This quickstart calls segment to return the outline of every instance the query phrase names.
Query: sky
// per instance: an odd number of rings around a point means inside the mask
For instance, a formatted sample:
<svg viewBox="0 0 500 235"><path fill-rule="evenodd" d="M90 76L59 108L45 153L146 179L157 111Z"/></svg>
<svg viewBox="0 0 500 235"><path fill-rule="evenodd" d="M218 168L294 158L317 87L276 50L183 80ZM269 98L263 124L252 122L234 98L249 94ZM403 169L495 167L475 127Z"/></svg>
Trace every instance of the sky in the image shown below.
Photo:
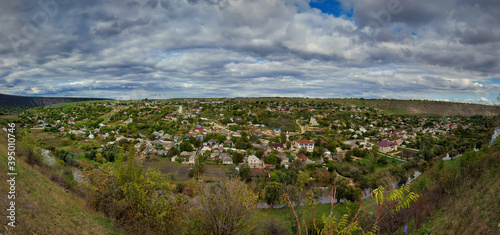
<svg viewBox="0 0 500 235"><path fill-rule="evenodd" d="M497 97L500 92L500 1L494 0L226 0L156 0L138 1L116 0L1 0L0 6L0 93L31 96L87 97L122 99L151 99L209 97L348 97L439 100L491 104L498 104Z"/></svg>

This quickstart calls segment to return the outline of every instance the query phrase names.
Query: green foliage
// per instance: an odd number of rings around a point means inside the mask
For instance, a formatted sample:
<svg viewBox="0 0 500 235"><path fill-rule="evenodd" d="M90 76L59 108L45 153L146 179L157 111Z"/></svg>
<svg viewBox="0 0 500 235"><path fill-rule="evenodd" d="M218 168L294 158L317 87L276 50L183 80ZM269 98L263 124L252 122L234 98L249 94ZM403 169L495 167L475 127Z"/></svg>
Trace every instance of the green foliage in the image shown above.
<svg viewBox="0 0 500 235"><path fill-rule="evenodd" d="M241 164L239 168L239 175L242 181L247 181L251 179L251 172L250 167L246 164Z"/></svg>
<svg viewBox="0 0 500 235"><path fill-rule="evenodd" d="M179 149L181 152L186 151L190 152L194 150L194 149L190 142L186 141L184 141L180 144Z"/></svg>
<svg viewBox="0 0 500 235"><path fill-rule="evenodd" d="M118 149L116 145L106 145L103 149L101 153L103 158L110 162L114 162L117 157L119 153Z"/></svg>
<svg viewBox="0 0 500 235"><path fill-rule="evenodd" d="M66 150L56 150L54 154L56 155L56 157L62 160L69 165L76 166L77 166L77 163L74 155L70 152Z"/></svg>
<svg viewBox="0 0 500 235"><path fill-rule="evenodd" d="M90 207L105 214L106 215L113 218L130 233L140 234L145 233L176 234L182 229L185 219L187 205L185 201L172 199L170 195L174 190L174 186L172 186L168 180L168 176L157 171L150 170L144 171L141 165L133 160L128 160L125 165L120 159L113 166L110 162L97 169L87 166L84 171L87 181L85 185L88 197L88 203Z"/></svg>
<svg viewBox="0 0 500 235"><path fill-rule="evenodd" d="M28 164L33 165L43 165L43 158L41 150L38 146L39 146L39 144L27 131L23 131L17 136L19 136L19 140L17 144L17 150L19 155L23 156Z"/></svg>
<svg viewBox="0 0 500 235"><path fill-rule="evenodd" d="M362 217L361 213L361 201L360 201L357 212L353 217L348 214L344 214L339 218L333 215L333 207L329 216L325 215L322 216L322 220L324 224L321 234L378 234L380 229L379 223L390 213L397 212L404 208L409 208L410 204L418 199L419 195L410 190L410 185L408 184L403 187L392 191L386 194L384 188L380 187L372 191L372 195L378 207L376 212L372 212L369 214L375 214L375 219L369 231L364 231L360 223Z"/></svg>
<svg viewBox="0 0 500 235"><path fill-rule="evenodd" d="M282 199L282 184L277 182L268 182L264 188L264 201L272 208L276 203L280 202L280 199Z"/></svg>
<svg viewBox="0 0 500 235"><path fill-rule="evenodd" d="M169 153L168 151L167 157L173 157L178 155L179 153L180 155L180 150L176 147L172 147L171 149L170 147Z"/></svg>
<svg viewBox="0 0 500 235"><path fill-rule="evenodd" d="M273 164L273 165L281 162L281 160L277 155L273 154L269 154L269 155L263 158L264 162L269 164Z"/></svg>
<svg viewBox="0 0 500 235"><path fill-rule="evenodd" d="M245 154L238 152L233 152L232 156L233 160L233 163L237 165L238 164L242 163L245 156Z"/></svg>

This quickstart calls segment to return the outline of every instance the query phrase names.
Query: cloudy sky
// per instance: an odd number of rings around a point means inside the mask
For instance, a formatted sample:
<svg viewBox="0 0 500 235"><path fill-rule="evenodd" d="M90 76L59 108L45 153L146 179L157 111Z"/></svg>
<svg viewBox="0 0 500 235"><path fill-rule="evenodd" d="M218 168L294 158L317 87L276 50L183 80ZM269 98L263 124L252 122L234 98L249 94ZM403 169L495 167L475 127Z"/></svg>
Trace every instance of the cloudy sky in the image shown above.
<svg viewBox="0 0 500 235"><path fill-rule="evenodd" d="M490 104L495 102L500 90L500 1L494 0L227 0L151 0L147 1L107 0L1 0L0 6L0 93L37 96L103 97L119 99L192 97L250 97L263 96L318 97L351 97L444 100Z"/></svg>

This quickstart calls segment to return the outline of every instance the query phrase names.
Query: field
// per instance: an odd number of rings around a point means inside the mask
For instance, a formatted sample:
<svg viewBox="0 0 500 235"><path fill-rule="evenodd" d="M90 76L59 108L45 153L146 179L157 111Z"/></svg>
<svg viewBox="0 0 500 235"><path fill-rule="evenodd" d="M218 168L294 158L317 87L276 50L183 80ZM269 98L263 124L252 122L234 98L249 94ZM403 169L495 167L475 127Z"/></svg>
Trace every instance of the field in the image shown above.
<svg viewBox="0 0 500 235"><path fill-rule="evenodd" d="M16 120L18 119L18 116L16 115L0 115L0 119Z"/></svg>
<svg viewBox="0 0 500 235"><path fill-rule="evenodd" d="M185 181L189 180L188 173L189 175L190 166L181 164L180 163L172 162L167 158L163 158L156 161L146 161L145 163L145 167L160 171L161 172L165 174L171 174L174 180L179 181Z"/></svg>
<svg viewBox="0 0 500 235"><path fill-rule="evenodd" d="M71 141L70 139L58 136L59 135L49 132L45 132L41 130L32 130L33 136L40 142L42 147L46 149L56 148L65 150L69 151L78 157L84 155L84 150L78 147L84 144L95 145L99 145L98 141L94 140L87 140L83 142L77 141Z"/></svg>

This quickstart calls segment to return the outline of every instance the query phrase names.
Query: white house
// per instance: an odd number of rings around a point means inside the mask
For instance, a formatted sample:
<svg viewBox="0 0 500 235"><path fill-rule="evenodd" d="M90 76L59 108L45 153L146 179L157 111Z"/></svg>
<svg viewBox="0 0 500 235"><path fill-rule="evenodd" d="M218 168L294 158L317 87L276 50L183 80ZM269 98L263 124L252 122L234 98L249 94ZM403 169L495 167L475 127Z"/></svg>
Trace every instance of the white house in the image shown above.
<svg viewBox="0 0 500 235"><path fill-rule="evenodd" d="M301 148L305 148L308 152L313 152L314 148L314 142L306 139L303 139L295 141L295 147L299 149Z"/></svg>
<svg viewBox="0 0 500 235"><path fill-rule="evenodd" d="M189 164L195 164L195 161L196 157L195 156L191 156L189 159Z"/></svg>
<svg viewBox="0 0 500 235"><path fill-rule="evenodd" d="M255 156L254 155L250 155L248 158L248 164L250 167L251 168L263 168L264 166L263 162Z"/></svg>

